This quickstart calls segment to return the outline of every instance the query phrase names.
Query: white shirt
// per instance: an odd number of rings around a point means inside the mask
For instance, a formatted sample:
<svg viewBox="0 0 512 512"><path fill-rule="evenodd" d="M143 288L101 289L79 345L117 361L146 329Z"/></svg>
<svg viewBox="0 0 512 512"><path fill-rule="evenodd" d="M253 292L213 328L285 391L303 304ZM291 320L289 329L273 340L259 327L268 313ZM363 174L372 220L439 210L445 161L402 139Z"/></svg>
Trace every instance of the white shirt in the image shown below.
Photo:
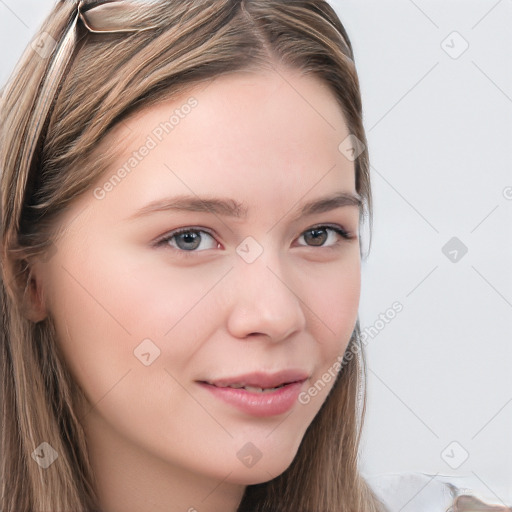
<svg viewBox="0 0 512 512"><path fill-rule="evenodd" d="M410 473L386 473L363 476L379 499L386 505L390 512L445 512L449 510L455 498L459 495L464 494L471 495L491 505L488 496L483 496L473 491L471 487L471 479L462 477L441 475L432 475L418 472Z"/></svg>

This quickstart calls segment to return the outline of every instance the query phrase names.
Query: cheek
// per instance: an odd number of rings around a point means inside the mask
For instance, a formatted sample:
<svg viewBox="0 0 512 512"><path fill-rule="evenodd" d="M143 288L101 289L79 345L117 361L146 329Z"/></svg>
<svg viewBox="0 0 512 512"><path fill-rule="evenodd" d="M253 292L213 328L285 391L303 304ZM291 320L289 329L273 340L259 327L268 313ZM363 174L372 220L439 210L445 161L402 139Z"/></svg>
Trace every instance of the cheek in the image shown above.
<svg viewBox="0 0 512 512"><path fill-rule="evenodd" d="M144 347L144 353L150 351L158 367L170 359L177 364L184 363L194 351L194 339L198 338L194 331L204 326L205 310L214 308L209 291L223 274L223 270L205 272L159 264L126 250L118 250L98 240L89 240L89 244L70 244L72 251L61 249L49 274L51 286L51 314L55 322L60 345L71 370L91 401L96 401L129 369L143 367L137 357L139 347Z"/></svg>
<svg viewBox="0 0 512 512"><path fill-rule="evenodd" d="M304 291L305 302L311 310L311 316L315 325L319 324L317 329L325 333L324 337L330 340L346 341L347 343L356 323L359 305L361 282L359 258L355 256L341 263L334 263L320 268L313 273L308 273L307 287Z"/></svg>
<svg viewBox="0 0 512 512"><path fill-rule="evenodd" d="M159 348L162 356L168 356L169 360L182 363L192 355L208 330L217 326L221 318L218 312L221 307L218 299L219 293L223 286L222 277L229 269L229 265L181 266L174 265L160 253L150 258L126 257L122 273L113 274L112 288L120 294L118 302L119 312L131 332L134 346L149 337Z"/></svg>
<svg viewBox="0 0 512 512"><path fill-rule="evenodd" d="M335 366L345 352L351 337L357 321L361 286L360 265L360 259L355 256L342 262L325 267L318 271L317 275L308 279L308 285L305 291L306 303L310 309L309 317L311 326L310 331L317 343L319 365L316 372L315 379L320 379L322 383L316 399L318 404L326 398L327 394L334 383Z"/></svg>
<svg viewBox="0 0 512 512"><path fill-rule="evenodd" d="M108 272L109 268L101 265L93 257L86 262L68 259L51 274L52 285L50 314L54 321L57 333L57 341L71 372L92 402L98 401L108 387L112 386L127 370L132 362L133 355L131 346L134 341L130 318L126 313L131 304L132 299L120 288L114 272Z"/></svg>
<svg viewBox="0 0 512 512"><path fill-rule="evenodd" d="M333 265L331 269L323 269L324 274L316 276L317 287L313 285L314 281L310 280L306 294L308 298L306 302L309 307L310 331L316 342L318 364L309 384L299 397L299 402L305 406L311 421L327 398L337 378L342 367L343 356L346 350L357 321L361 285L359 260L355 258L347 265Z"/></svg>

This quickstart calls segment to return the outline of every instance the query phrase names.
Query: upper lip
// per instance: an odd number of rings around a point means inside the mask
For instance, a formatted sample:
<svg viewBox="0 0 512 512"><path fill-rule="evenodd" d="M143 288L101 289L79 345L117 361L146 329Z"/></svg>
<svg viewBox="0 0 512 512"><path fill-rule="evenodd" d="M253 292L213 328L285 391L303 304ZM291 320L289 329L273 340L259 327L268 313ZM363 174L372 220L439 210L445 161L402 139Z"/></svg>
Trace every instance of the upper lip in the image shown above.
<svg viewBox="0 0 512 512"><path fill-rule="evenodd" d="M287 384L299 381L304 381L310 376L306 371L293 369L288 370L283 370L275 373L255 372L237 376L200 381L220 387L226 387L232 385L237 385L259 387L263 389L276 387L283 384Z"/></svg>

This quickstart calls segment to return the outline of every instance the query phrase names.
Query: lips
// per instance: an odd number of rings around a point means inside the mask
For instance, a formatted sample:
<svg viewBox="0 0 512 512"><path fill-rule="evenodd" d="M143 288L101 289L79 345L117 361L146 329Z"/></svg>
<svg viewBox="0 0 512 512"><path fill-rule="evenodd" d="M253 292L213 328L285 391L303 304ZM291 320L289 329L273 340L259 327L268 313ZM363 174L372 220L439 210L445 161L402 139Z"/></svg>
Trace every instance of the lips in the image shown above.
<svg viewBox="0 0 512 512"><path fill-rule="evenodd" d="M268 418L279 416L288 412L298 404L298 397L305 384L306 380L310 378L310 374L301 370L291 369L273 373L257 372L225 378L197 381L201 389L223 403L243 413L244 417L264 417Z"/></svg>
<svg viewBox="0 0 512 512"><path fill-rule="evenodd" d="M202 381L201 382L221 388L226 388L226 387L238 389L243 388L248 391L257 392L261 392L267 390L271 391L292 383L305 381L310 376L306 371L290 369L281 371L274 373L255 372L238 376Z"/></svg>

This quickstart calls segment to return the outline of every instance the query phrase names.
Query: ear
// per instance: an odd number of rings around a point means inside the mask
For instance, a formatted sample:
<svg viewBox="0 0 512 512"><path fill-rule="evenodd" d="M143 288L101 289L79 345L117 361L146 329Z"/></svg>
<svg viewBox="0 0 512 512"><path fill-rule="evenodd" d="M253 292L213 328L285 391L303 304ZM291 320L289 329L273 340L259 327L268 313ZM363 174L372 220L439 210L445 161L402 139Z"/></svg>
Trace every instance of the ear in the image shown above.
<svg viewBox="0 0 512 512"><path fill-rule="evenodd" d="M44 265L37 259L33 259L28 264L26 288L24 296L24 305L27 318L35 323L39 322L45 319L47 315L47 307L46 307L43 284L43 275Z"/></svg>

